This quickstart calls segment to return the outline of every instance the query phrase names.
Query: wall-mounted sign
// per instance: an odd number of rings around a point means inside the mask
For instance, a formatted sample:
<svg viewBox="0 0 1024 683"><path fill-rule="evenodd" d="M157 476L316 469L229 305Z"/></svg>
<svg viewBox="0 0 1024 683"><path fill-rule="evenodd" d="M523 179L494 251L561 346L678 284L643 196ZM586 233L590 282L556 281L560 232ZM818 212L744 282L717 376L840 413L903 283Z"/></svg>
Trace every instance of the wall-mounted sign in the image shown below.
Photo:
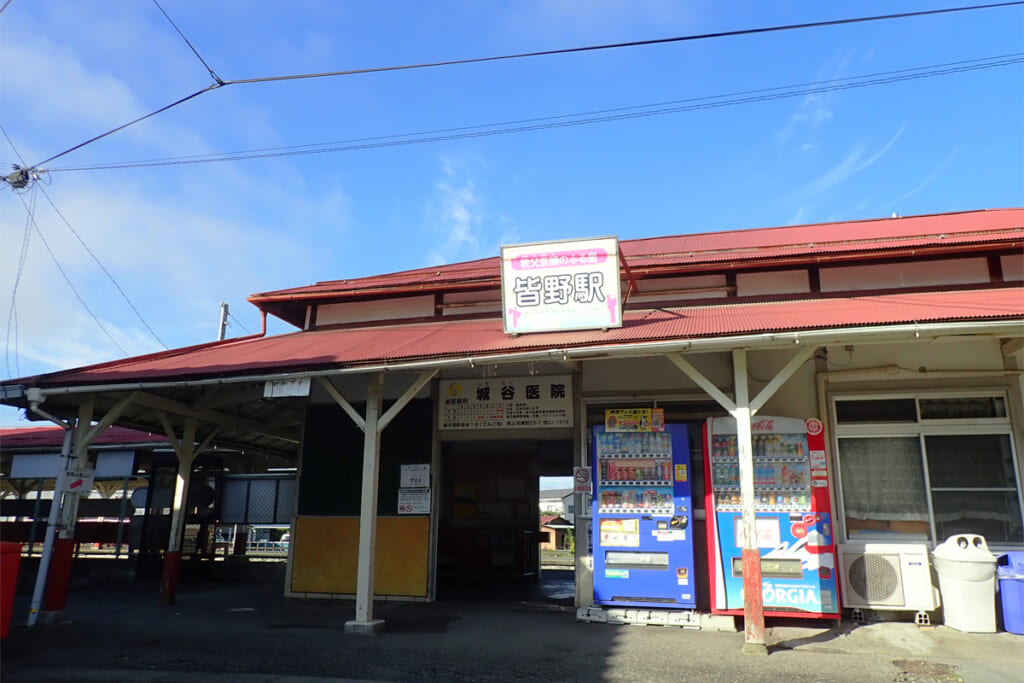
<svg viewBox="0 0 1024 683"><path fill-rule="evenodd" d="M403 464L400 469L400 488L422 488L430 486L430 464Z"/></svg>
<svg viewBox="0 0 1024 683"><path fill-rule="evenodd" d="M94 470L68 470L63 489L66 492L84 494L87 498L94 486Z"/></svg>
<svg viewBox="0 0 1024 683"><path fill-rule="evenodd" d="M430 488L400 488L398 492L398 514L430 514Z"/></svg>
<svg viewBox="0 0 1024 683"><path fill-rule="evenodd" d="M605 411L605 432L659 432L664 431L664 408L630 408L628 409L609 409Z"/></svg>
<svg viewBox="0 0 1024 683"><path fill-rule="evenodd" d="M548 331L621 327L621 308L618 243L616 237L609 237L561 242L548 242L505 246L501 247L501 267L504 331L509 334Z"/></svg>
<svg viewBox="0 0 1024 683"><path fill-rule="evenodd" d="M309 395L310 391L311 381L309 377L302 378L265 381L264 394L264 398L304 397Z"/></svg>
<svg viewBox="0 0 1024 683"><path fill-rule="evenodd" d="M592 491L592 473L590 467L574 467L573 474L574 488L574 492L588 493Z"/></svg>
<svg viewBox="0 0 1024 683"><path fill-rule="evenodd" d="M440 407L438 413L440 430L551 428L573 427L573 407L572 376L566 375L529 377L445 380L440 382Z"/></svg>

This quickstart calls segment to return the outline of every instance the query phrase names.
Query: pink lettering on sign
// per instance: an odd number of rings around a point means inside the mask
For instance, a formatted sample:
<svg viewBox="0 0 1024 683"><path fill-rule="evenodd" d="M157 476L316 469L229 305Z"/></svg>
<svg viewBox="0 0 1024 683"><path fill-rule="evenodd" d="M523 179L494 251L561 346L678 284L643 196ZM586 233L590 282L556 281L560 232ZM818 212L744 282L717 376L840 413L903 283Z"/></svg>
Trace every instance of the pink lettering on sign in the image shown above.
<svg viewBox="0 0 1024 683"><path fill-rule="evenodd" d="M556 252L542 252L517 256L512 259L511 263L513 270L534 270L548 268L559 268L569 266L585 266L605 263L609 257L608 252L600 247L592 249Z"/></svg>

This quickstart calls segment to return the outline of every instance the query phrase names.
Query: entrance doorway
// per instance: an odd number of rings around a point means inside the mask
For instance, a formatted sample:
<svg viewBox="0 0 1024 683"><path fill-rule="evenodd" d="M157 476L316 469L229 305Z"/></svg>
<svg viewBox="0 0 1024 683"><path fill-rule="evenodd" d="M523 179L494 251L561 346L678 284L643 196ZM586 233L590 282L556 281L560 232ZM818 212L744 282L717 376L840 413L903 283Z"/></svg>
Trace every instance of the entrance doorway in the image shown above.
<svg viewBox="0 0 1024 683"><path fill-rule="evenodd" d="M541 476L572 472L573 449L571 440L548 441L522 440L447 442L442 444L442 476L437 555L437 594L439 599L478 598L502 600L517 600L542 593L544 582L540 563L541 519L539 504L539 480Z"/></svg>

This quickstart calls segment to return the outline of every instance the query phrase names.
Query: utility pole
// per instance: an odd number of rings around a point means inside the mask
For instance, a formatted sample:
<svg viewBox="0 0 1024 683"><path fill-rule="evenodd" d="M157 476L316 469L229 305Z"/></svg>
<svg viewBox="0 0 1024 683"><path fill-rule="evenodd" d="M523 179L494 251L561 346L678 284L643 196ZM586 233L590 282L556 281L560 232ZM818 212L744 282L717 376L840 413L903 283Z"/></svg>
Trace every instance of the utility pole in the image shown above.
<svg viewBox="0 0 1024 683"><path fill-rule="evenodd" d="M224 302L220 303L221 310L217 340L224 340L226 335L226 328L229 311L229 305Z"/></svg>

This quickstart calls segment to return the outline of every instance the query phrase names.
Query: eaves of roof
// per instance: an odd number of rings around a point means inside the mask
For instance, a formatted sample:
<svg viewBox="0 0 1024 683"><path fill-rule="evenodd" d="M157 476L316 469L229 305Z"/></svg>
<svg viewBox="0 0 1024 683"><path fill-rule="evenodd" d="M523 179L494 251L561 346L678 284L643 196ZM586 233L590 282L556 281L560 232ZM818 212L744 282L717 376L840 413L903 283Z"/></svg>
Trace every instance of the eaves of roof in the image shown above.
<svg viewBox="0 0 1024 683"><path fill-rule="evenodd" d="M46 447L59 449L62 445L65 430L57 426L34 426L32 427L17 427L0 429L0 450ZM169 441L165 435L148 433L112 425L96 436L91 442L91 446L110 446L169 445Z"/></svg>
<svg viewBox="0 0 1024 683"><path fill-rule="evenodd" d="M935 292L902 292L764 301L707 303L625 312L621 328L528 334L512 337L503 332L501 319L441 320L370 327L325 329L234 341L166 352L5 382L40 387L192 380L367 366L379 364L561 349L605 347L670 340L700 339L766 333L940 322L1024 320L1024 286Z"/></svg>

